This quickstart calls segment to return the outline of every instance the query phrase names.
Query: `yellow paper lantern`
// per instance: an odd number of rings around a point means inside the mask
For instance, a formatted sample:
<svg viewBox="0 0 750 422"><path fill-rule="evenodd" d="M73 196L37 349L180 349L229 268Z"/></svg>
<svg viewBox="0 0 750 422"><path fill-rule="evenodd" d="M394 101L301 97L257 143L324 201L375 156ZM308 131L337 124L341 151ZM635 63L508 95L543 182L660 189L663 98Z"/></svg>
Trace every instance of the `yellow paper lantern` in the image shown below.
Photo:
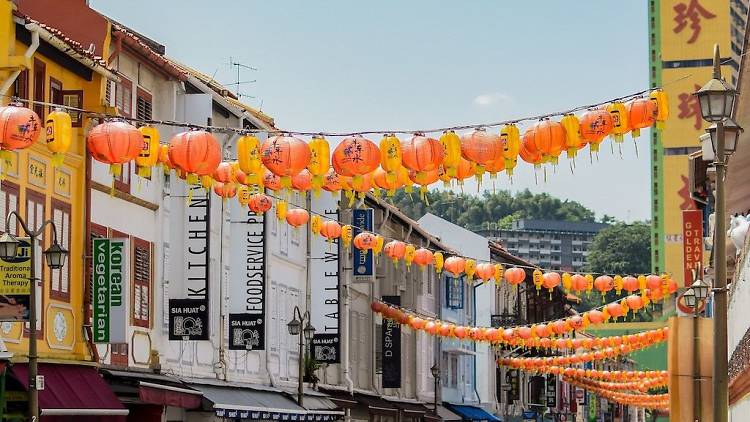
<svg viewBox="0 0 750 422"><path fill-rule="evenodd" d="M619 275L616 275L613 279L613 285L616 293L618 296L621 292L623 288L624 280L623 282L623 277Z"/></svg>
<svg viewBox="0 0 750 422"><path fill-rule="evenodd" d="M280 221L284 221L286 220L287 210L288 210L288 206L287 202L283 200L280 200L276 202L276 206L275 213L277 217Z"/></svg>
<svg viewBox="0 0 750 422"><path fill-rule="evenodd" d="M380 235L375 235L375 241L372 250L376 258L379 256L383 249L384 245L384 238Z"/></svg>
<svg viewBox="0 0 750 422"><path fill-rule="evenodd" d="M240 184L237 188L237 198L239 203L244 207L248 205L250 199L251 193L249 187L245 185Z"/></svg>
<svg viewBox="0 0 750 422"><path fill-rule="evenodd" d="M504 273L504 269L503 265L498 263L494 265L494 272L493 277L497 286L499 286L501 283Z"/></svg>
<svg viewBox="0 0 750 422"><path fill-rule="evenodd" d="M622 102L617 101L608 105L606 109L611 116L612 117L613 125L612 135L615 142L619 143L623 142L624 138L623 135L630 131L629 120L629 114L625 106Z"/></svg>
<svg viewBox="0 0 750 422"><path fill-rule="evenodd" d="M140 126L139 130L143 136L144 142L143 148L135 159L135 162L137 169L136 173L141 177L146 178L150 178L151 174L151 168L158 163L160 148L160 133L156 128L150 125Z"/></svg>
<svg viewBox="0 0 750 422"><path fill-rule="evenodd" d="M646 296L646 291L647 285L646 276L644 275L640 275L637 277L639 289L642 295Z"/></svg>
<svg viewBox="0 0 750 422"><path fill-rule="evenodd" d="M467 281L472 281L475 273L477 264L476 260L472 259L466 259L465 264L465 272L467 276Z"/></svg>
<svg viewBox="0 0 750 422"><path fill-rule="evenodd" d="M574 158L581 147L583 143L580 134L580 123L578 118L574 114L570 113L563 116L560 122L565 130L565 141L566 153L568 158Z"/></svg>
<svg viewBox="0 0 750 422"><path fill-rule="evenodd" d="M533 283L537 291L537 295L538 295L540 290L541 290L543 283L543 274L541 270L537 268L533 271L532 276Z"/></svg>
<svg viewBox="0 0 750 422"><path fill-rule="evenodd" d="M321 216L317 215L313 215L311 218L310 226L312 234L319 235L321 230L322 224L322 220Z"/></svg>
<svg viewBox="0 0 750 422"><path fill-rule="evenodd" d="M312 180L311 182L314 194L317 198L325 182L325 177L330 167L330 146L327 140L322 136L315 135L309 144L311 152L311 160L307 167L308 171L312 174Z"/></svg>
<svg viewBox="0 0 750 422"><path fill-rule="evenodd" d="M656 103L657 109L656 121L656 125L657 129L663 129L665 123L669 116L669 103L667 93L660 89L657 89L650 92L649 98Z"/></svg>
<svg viewBox="0 0 750 422"><path fill-rule="evenodd" d="M520 146L520 131L516 124L509 124L502 127L500 132L500 136L503 146L503 155L505 162L505 168L508 175L512 176L514 168L516 167Z"/></svg>
<svg viewBox="0 0 750 422"><path fill-rule="evenodd" d="M572 276L568 273L566 272L562 274L562 284L564 289L566 293L570 291L572 287Z"/></svg>
<svg viewBox="0 0 750 422"><path fill-rule="evenodd" d="M350 225L344 225L342 228L341 235L341 239L344 244L345 248L349 248L351 244L353 237L353 227Z"/></svg>
<svg viewBox="0 0 750 422"><path fill-rule="evenodd" d="M433 255L433 262L436 272L436 273L441 274L443 269L444 263L444 256L442 252L436 251Z"/></svg>
<svg viewBox="0 0 750 422"><path fill-rule="evenodd" d="M72 130L72 123L70 115L64 109L58 108L51 112L48 116L45 123L46 129L46 144L48 149L52 154L52 167L62 164L66 153L69 149L71 144Z"/></svg>
<svg viewBox="0 0 750 422"><path fill-rule="evenodd" d="M444 156L443 165L446 174L449 178L456 177L458 167L461 162L461 141L459 136L454 131L450 130L443 133L439 139L444 149L445 154Z"/></svg>
<svg viewBox="0 0 750 422"><path fill-rule="evenodd" d="M409 271L412 263L414 259L416 250L415 246L411 244L407 244L405 248L404 257L405 264L407 268L407 271Z"/></svg>
<svg viewBox="0 0 750 422"><path fill-rule="evenodd" d="M583 277L585 277L587 283L586 290L587 294L590 294L594 286L594 280L593 275L589 274L587 274Z"/></svg>
<svg viewBox="0 0 750 422"><path fill-rule="evenodd" d="M238 138L236 146L238 163L240 168L248 177L250 182L254 184L258 183L259 180L262 180L263 168L260 153L260 142L258 138L254 136L248 135Z"/></svg>
<svg viewBox="0 0 750 422"><path fill-rule="evenodd" d="M393 134L385 134L380 142L379 147L381 159L380 165L386 172L386 180L390 183L395 183L398 179L399 171L402 166L402 153L400 140Z"/></svg>

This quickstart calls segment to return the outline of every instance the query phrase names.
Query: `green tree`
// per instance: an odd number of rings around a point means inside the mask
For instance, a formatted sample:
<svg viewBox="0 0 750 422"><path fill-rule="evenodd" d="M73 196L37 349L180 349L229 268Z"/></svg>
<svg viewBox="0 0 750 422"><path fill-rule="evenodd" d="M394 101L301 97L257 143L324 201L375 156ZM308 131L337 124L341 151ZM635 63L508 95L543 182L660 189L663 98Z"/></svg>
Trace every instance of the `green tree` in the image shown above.
<svg viewBox="0 0 750 422"><path fill-rule="evenodd" d="M644 274L650 272L651 266L650 224L646 222L636 222L632 224L619 222L603 229L595 236L589 249L586 266L588 271L597 273L620 274Z"/></svg>

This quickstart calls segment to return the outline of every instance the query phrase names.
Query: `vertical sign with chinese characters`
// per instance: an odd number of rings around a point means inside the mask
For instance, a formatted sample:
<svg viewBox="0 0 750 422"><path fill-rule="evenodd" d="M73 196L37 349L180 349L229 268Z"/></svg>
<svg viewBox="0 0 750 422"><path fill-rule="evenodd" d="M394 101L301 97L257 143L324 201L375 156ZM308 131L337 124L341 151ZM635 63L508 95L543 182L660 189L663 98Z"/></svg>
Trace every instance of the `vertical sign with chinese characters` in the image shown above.
<svg viewBox="0 0 750 422"><path fill-rule="evenodd" d="M30 259L30 238L19 238L19 244L15 258L8 260L0 259L0 321L14 321L29 320L30 275L31 266Z"/></svg>
<svg viewBox="0 0 750 422"><path fill-rule="evenodd" d="M210 224L210 196L201 185L192 185L187 187L189 200L185 212L185 220L184 227L179 227L182 231L184 266L180 273L184 279L186 298L169 299L169 340L209 340L209 298Z"/></svg>
<svg viewBox="0 0 750 422"><path fill-rule="evenodd" d="M374 262L372 250L361 251L357 248L353 248L352 252L353 260L353 267L354 279L358 281L372 281L374 276ZM353 235L355 236L363 231L373 231L373 209L368 208L366 209L354 209L352 217Z"/></svg>
<svg viewBox="0 0 750 422"><path fill-rule="evenodd" d="M701 210L682 210L683 230L684 286L686 287L692 284L693 280L693 270L699 276L701 275L699 271L703 262L703 223L702 221L703 215Z"/></svg>
<svg viewBox="0 0 750 422"><path fill-rule="evenodd" d="M546 406L551 409L557 409L557 380L556 376L552 374L548 374L546 377L546 387L545 391L546 401Z"/></svg>
<svg viewBox="0 0 750 422"><path fill-rule="evenodd" d="M381 348L382 358L382 384L383 388L401 388L401 331L399 323L389 319L384 319L381 326L382 334L381 338L382 340ZM383 302L393 305L400 306L400 296L382 296Z"/></svg>
<svg viewBox="0 0 750 422"><path fill-rule="evenodd" d="M230 207L231 235L231 244L229 296L229 350L265 350L265 319L266 315L265 298L265 219L263 214L258 214L249 210L236 201L231 201Z"/></svg>
<svg viewBox="0 0 750 422"><path fill-rule="evenodd" d="M311 240L311 251L310 270L311 284L316 287L311 290L311 323L316 329L311 345L311 353L315 360L321 363L340 363L339 296L339 242L337 238L331 243L321 236L314 236ZM338 203L331 195L322 195L311 200L311 209L313 214L322 215L335 221L339 220Z"/></svg>
<svg viewBox="0 0 750 422"><path fill-rule="evenodd" d="M127 290L127 279L126 270L128 266L127 253L127 239L113 239L99 238L93 240L92 260L93 264L93 296L92 301L93 309L92 324L94 343L127 343L127 309L124 295Z"/></svg>

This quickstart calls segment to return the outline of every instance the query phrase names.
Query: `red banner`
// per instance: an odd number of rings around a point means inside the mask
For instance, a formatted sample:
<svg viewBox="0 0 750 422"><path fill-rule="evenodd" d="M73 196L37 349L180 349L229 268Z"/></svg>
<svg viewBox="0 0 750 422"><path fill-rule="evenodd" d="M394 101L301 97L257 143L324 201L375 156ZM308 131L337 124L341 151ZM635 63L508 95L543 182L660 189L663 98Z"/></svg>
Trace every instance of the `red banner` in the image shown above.
<svg viewBox="0 0 750 422"><path fill-rule="evenodd" d="M698 210L683 210L683 234L684 270L684 284L686 287L692 284L693 280L692 270L698 271L701 267L703 262L703 238L702 211Z"/></svg>

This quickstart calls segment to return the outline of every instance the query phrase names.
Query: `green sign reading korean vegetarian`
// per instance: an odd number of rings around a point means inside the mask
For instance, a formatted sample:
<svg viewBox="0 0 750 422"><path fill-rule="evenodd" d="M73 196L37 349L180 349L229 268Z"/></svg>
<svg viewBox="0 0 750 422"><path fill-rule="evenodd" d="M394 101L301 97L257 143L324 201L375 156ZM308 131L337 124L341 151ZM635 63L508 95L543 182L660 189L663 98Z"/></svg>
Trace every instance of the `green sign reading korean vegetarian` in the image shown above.
<svg viewBox="0 0 750 422"><path fill-rule="evenodd" d="M124 293L126 289L127 281L126 273L127 263L127 239L93 239L93 322L92 320L94 343L122 343L127 342L126 331L126 306Z"/></svg>

